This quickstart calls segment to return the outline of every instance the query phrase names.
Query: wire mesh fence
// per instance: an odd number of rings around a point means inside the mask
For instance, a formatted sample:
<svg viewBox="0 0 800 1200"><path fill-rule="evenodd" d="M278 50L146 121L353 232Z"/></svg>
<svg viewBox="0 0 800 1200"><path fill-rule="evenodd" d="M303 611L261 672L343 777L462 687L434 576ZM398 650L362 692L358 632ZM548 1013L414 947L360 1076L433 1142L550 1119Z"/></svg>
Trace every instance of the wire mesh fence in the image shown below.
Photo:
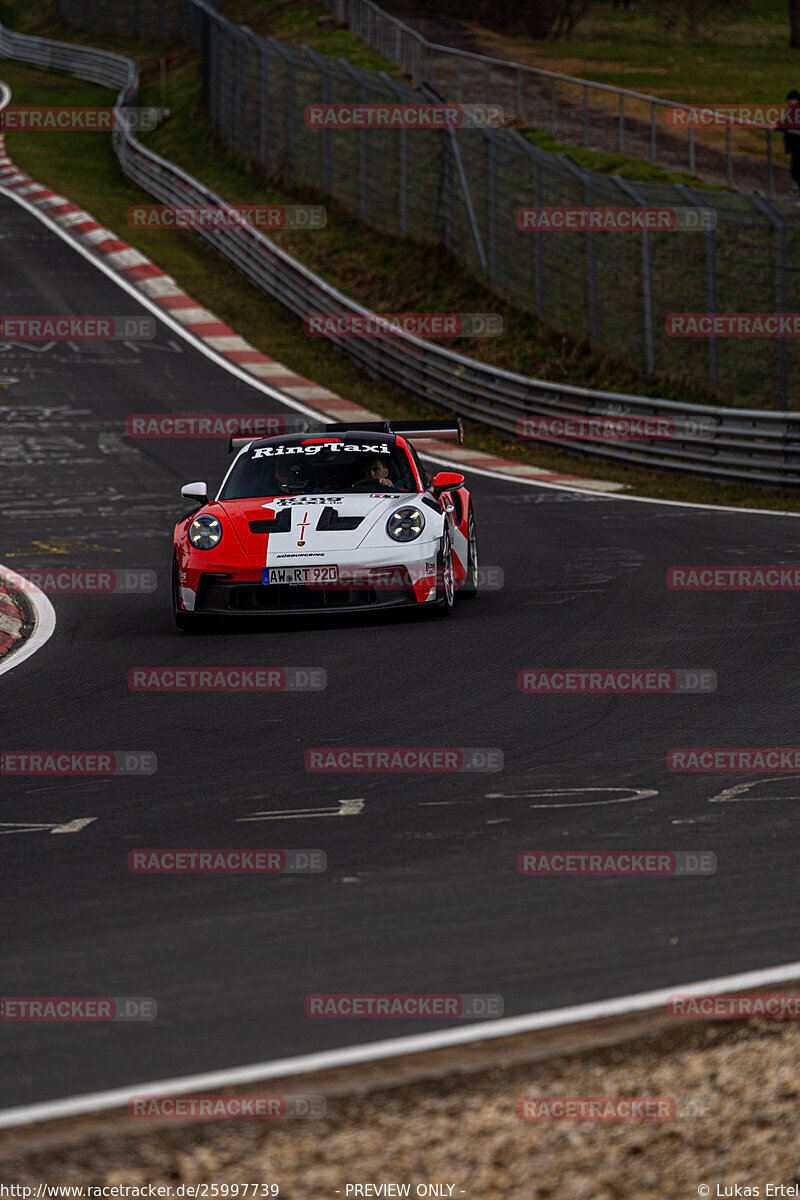
<svg viewBox="0 0 800 1200"><path fill-rule="evenodd" d="M160 37L165 23L201 52L205 112L226 147L296 188L322 191L375 227L444 247L500 296L563 330L630 357L640 368L712 383L741 404L788 408L800 375L800 340L792 336L675 336L667 320L674 313L793 313L800 305L800 209L789 200L766 201L757 194L699 191L680 185L632 183L577 166L567 155L543 152L516 130L475 122L440 129L316 127L308 116L310 105L421 105L440 98L430 89L258 35L225 19L205 0L115 0L113 18L106 0L59 0L62 18L86 29L103 29L112 18L118 33L138 29L140 36ZM692 228L588 229L520 228L520 210L558 207L687 210L698 218Z"/></svg>
<svg viewBox="0 0 800 1200"><path fill-rule="evenodd" d="M763 191L770 197L790 190L789 173L780 166L782 150L771 128L774 119L758 120L758 110L770 111L768 105L753 104L753 118L741 117L732 123L714 120L706 109L688 116L692 107L613 85L592 81L433 43L370 0L321 0L325 7L362 40L409 71L415 84L427 84L444 96L460 103L493 103L527 123L564 142L645 160L668 169L698 174L715 183Z"/></svg>

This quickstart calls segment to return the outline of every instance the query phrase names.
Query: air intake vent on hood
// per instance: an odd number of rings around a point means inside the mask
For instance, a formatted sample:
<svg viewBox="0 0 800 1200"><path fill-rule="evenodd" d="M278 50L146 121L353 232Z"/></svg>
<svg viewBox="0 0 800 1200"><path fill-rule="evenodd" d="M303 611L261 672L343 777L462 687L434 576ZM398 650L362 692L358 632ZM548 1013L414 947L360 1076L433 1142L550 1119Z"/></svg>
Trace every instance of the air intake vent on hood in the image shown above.
<svg viewBox="0 0 800 1200"><path fill-rule="evenodd" d="M291 531L291 513L289 508L284 508L276 517L269 519L256 520L249 522L250 531L255 534L283 533Z"/></svg>
<svg viewBox="0 0 800 1200"><path fill-rule="evenodd" d="M362 522L364 518L359 516L352 516L340 517L337 510L329 506L324 506L316 527L318 531L343 531L356 529Z"/></svg>

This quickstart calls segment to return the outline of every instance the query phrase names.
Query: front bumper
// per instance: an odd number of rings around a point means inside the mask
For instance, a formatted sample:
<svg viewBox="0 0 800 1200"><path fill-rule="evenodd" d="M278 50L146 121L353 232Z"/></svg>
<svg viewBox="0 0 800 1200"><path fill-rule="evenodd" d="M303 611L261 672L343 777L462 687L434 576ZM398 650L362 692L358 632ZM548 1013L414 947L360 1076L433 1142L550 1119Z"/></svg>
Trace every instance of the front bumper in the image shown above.
<svg viewBox="0 0 800 1200"><path fill-rule="evenodd" d="M365 563L365 550L351 550L338 553L335 560L339 570L339 581L335 586L262 584L262 563L237 564L214 554L218 561L212 561L199 551L178 557L178 583L181 605L184 611L210 615L233 616L315 613L422 607L435 601L437 594L437 542L429 542L414 546L403 562L398 563L396 550L386 548L382 554L369 553L369 561ZM300 555L281 554L270 566L317 566L326 564L312 558L299 561Z"/></svg>
<svg viewBox="0 0 800 1200"><path fill-rule="evenodd" d="M263 585L256 582L241 582L217 579L206 575L201 577L194 606L194 612L210 615L249 616L332 613L346 611L371 611L383 609L421 606L414 591L389 590L369 587L324 589L319 587L276 585Z"/></svg>

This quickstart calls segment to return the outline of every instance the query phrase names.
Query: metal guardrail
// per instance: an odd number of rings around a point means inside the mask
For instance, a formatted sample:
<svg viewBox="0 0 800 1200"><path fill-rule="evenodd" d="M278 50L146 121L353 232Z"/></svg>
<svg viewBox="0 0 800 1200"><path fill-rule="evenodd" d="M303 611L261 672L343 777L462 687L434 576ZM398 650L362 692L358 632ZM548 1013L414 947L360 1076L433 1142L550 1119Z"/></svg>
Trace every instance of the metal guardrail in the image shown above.
<svg viewBox="0 0 800 1200"><path fill-rule="evenodd" d="M581 167L564 154L547 153L515 129L494 127L479 120L448 129L353 130L309 127L306 108L318 104L422 104L441 100L437 93L311 50L259 36L225 18L206 0L157 0L106 0L57 0L62 19L82 29L105 31L112 14L115 28L158 37L164 5L180 24L183 40L199 49L202 106L215 134L227 149L294 188L322 192L375 228L445 248L488 289L555 328L629 359L645 372L703 380L729 394L746 391L752 405L789 408L790 381L800 377L800 339L693 338L672 336L666 322L675 310L710 313L793 311L800 301L800 209L790 200L765 201L756 194L696 191L679 184L639 183ZM683 221L671 233L648 229L632 235L520 228L520 214L529 206L557 206L685 209L697 220L692 232Z"/></svg>
<svg viewBox="0 0 800 1200"><path fill-rule="evenodd" d="M800 487L800 419L766 411L687 405L657 398L587 389L534 379L488 365L412 336L394 339L329 338L374 377L385 379L426 403L517 435L520 421L534 417L631 415L667 418L675 422L678 436L610 445L602 436L578 443L546 438L547 443L607 459L675 469L707 476ZM254 227L238 225L231 229L197 229L198 234L255 285L300 317L319 312L371 315L369 311L326 283ZM118 89L117 107L136 105L139 72L132 61L110 52L13 33L0 24L0 55ZM112 141L123 170L130 179L163 203L215 205L227 210L227 203L189 174L145 148L128 128L117 128Z"/></svg>
<svg viewBox="0 0 800 1200"><path fill-rule="evenodd" d="M732 128L747 128L766 134L766 164L757 164L769 197L775 196L772 125L740 118L717 129L697 128L692 123L684 127L668 124L667 110L708 111L704 106L662 99L649 94L430 42L424 36L370 0L320 0L323 5L363 41L410 72L415 84L428 84L452 102L495 103L563 141L662 163L667 170L686 169L692 174L709 172L715 179L734 187L735 175L742 175L746 165L733 154ZM755 161L746 179L738 179L749 188L756 186ZM616 106L596 103L606 97L616 97ZM675 162L680 151L684 160Z"/></svg>

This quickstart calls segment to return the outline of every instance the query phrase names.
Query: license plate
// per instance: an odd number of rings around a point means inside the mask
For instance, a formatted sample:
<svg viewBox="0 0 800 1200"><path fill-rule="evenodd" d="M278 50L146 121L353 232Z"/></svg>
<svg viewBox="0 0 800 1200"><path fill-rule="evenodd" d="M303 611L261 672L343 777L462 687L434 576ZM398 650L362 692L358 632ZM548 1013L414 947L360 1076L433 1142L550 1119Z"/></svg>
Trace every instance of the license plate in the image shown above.
<svg viewBox="0 0 800 1200"><path fill-rule="evenodd" d="M334 565L317 566L270 568L263 568L262 573L262 584L267 585L289 585L294 586L334 584L338 582L338 566Z"/></svg>

